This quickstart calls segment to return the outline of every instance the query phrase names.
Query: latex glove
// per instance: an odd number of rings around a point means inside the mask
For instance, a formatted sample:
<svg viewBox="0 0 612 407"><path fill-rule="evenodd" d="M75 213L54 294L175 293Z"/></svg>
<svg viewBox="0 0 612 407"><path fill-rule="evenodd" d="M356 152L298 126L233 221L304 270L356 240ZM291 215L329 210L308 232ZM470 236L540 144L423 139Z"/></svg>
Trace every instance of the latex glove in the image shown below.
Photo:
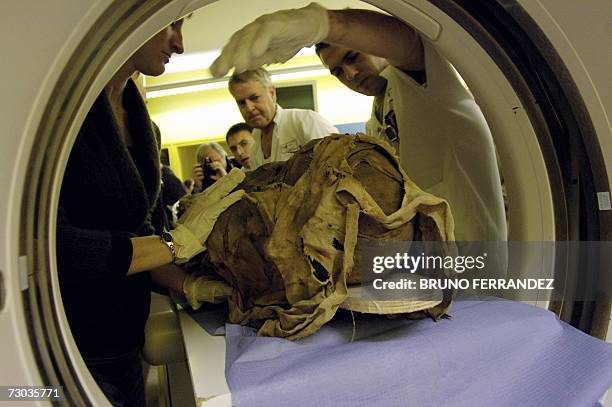
<svg viewBox="0 0 612 407"><path fill-rule="evenodd" d="M205 242L211 232L218 217L227 208L242 198L245 194L244 190L239 190L229 194L245 177L245 173L239 169L235 168L226 176L217 181L204 191L191 197L190 205L178 220L177 225L170 233L173 238L175 246L175 263L183 263L205 250Z"/></svg>
<svg viewBox="0 0 612 407"><path fill-rule="evenodd" d="M211 276L195 276L190 274L186 276L183 285L183 292L187 301L194 310L198 310L203 302L207 302L215 304L221 303L231 296L233 289L230 285Z"/></svg>
<svg viewBox="0 0 612 407"><path fill-rule="evenodd" d="M299 9L288 9L261 16L235 33L224 47L221 54L213 63L210 68L212 75L218 77L225 75L231 67L235 67L235 72L240 73L250 69L254 69L266 64L286 62L304 47L308 47L321 41L326 38L329 32L329 18L326 9L316 3L312 3L307 6Z"/></svg>

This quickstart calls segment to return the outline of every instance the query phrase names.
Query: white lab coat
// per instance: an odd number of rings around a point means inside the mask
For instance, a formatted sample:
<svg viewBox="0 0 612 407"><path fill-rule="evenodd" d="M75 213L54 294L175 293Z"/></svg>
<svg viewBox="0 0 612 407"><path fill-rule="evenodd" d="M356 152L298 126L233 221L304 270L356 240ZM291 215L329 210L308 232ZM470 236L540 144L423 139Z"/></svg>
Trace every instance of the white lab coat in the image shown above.
<svg viewBox="0 0 612 407"><path fill-rule="evenodd" d="M502 241L507 239L507 230L500 178L492 136L482 113L471 94L461 83L457 74L448 62L440 56L432 45L424 40L425 54L426 84L421 85L408 75L395 67L388 67L381 73L388 81L383 107L383 119L390 111L395 110L400 143L392 143L398 150L401 164L409 177L421 188L448 201L455 221L455 236L457 241ZM381 124L373 114L366 126L368 134L384 136L386 123Z"/></svg>
<svg viewBox="0 0 612 407"><path fill-rule="evenodd" d="M311 110L297 109L284 109L277 105L277 110L273 120L275 124L273 131L271 154L267 159L264 159L261 143L262 130L258 129L254 129L252 133L255 142L254 143L251 158L251 169L255 169L265 163L287 160L304 145L312 140L324 137L334 133L338 133L338 130L319 114Z"/></svg>

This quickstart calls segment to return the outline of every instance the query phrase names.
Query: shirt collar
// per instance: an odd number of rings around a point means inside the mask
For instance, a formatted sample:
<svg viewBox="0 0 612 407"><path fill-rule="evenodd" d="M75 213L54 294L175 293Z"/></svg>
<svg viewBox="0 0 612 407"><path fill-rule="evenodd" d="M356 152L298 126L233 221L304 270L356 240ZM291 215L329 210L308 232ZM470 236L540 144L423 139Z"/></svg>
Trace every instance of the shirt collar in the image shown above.
<svg viewBox="0 0 612 407"><path fill-rule="evenodd" d="M278 125L279 124L283 109L280 105L277 104L276 107L276 113L273 119L273 122Z"/></svg>

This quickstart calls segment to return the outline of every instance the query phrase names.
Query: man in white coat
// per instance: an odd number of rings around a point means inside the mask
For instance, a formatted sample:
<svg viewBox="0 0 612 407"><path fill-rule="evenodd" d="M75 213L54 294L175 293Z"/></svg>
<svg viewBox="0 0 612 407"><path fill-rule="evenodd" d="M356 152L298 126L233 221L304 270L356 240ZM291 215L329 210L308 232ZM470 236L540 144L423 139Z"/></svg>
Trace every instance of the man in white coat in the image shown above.
<svg viewBox="0 0 612 407"><path fill-rule="evenodd" d="M265 163L287 160L304 145L311 140L324 137L334 133L339 133L337 129L318 113L311 110L299 109L284 109L277 104L276 91L266 70L261 68L234 74L229 81L229 90L234 98L245 121L254 128L252 134L254 142L250 159L251 170L255 169Z"/></svg>

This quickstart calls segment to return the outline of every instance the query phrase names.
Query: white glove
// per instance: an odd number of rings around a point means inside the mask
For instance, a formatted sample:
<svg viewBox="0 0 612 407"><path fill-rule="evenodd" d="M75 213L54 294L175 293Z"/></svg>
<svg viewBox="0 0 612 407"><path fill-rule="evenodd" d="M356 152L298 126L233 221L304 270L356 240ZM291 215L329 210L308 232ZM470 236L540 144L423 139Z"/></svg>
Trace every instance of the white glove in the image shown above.
<svg viewBox="0 0 612 407"><path fill-rule="evenodd" d="M198 310L203 302L207 302L217 304L222 302L232 295L233 289L229 284L210 276L199 276L187 275L183 284L183 292L187 301L194 310Z"/></svg>
<svg viewBox="0 0 612 407"><path fill-rule="evenodd" d="M244 190L239 190L229 194L245 177L245 173L239 169L235 168L226 176L217 181L204 191L191 197L190 205L182 216L178 219L177 226L169 233L174 237L175 263L183 263L205 250L205 242L212 230L216 220L221 213L244 196Z"/></svg>
<svg viewBox="0 0 612 407"><path fill-rule="evenodd" d="M235 67L235 73L240 73L250 69L255 69L265 64L278 63L283 63L290 59L303 48L320 42L328 36L330 25L327 10L318 4L313 2L307 6L299 9L282 10L277 12L261 16L235 33L224 47L222 53L213 63L210 68L213 77L220 77L226 74L231 67Z"/></svg>

